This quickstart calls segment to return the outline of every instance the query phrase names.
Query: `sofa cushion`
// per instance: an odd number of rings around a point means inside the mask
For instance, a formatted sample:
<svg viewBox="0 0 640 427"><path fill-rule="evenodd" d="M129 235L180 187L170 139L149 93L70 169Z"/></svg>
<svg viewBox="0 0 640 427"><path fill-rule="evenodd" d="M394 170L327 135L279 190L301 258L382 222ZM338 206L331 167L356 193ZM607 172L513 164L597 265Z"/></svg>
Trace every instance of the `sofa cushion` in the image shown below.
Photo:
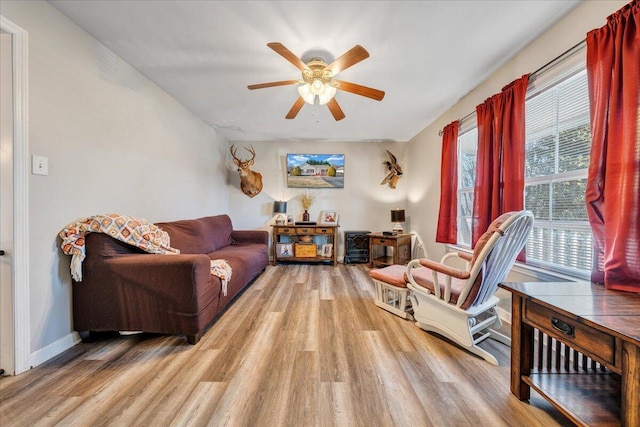
<svg viewBox="0 0 640 427"><path fill-rule="evenodd" d="M268 263L268 249L267 245L261 244L246 243L230 245L208 254L209 258L214 259L223 259L227 261L232 269L231 279L227 285L228 292L226 296L221 296L221 304L226 304L231 299L255 277L261 273L266 267Z"/></svg>
<svg viewBox="0 0 640 427"><path fill-rule="evenodd" d="M172 247L178 249L184 254L207 254L231 244L232 221L228 215L219 215L189 220L182 220L171 222L157 223L155 224L170 235L170 243Z"/></svg>

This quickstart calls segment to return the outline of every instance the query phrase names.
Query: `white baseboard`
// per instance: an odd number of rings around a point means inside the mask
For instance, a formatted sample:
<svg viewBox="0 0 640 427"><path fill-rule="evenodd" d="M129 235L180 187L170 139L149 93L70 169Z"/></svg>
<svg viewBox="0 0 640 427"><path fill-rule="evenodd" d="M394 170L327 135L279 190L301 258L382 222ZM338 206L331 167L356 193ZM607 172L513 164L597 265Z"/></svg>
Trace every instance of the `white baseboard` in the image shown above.
<svg viewBox="0 0 640 427"><path fill-rule="evenodd" d="M30 354L30 368L33 368L56 356L79 343L82 340L77 332L73 332L56 341Z"/></svg>

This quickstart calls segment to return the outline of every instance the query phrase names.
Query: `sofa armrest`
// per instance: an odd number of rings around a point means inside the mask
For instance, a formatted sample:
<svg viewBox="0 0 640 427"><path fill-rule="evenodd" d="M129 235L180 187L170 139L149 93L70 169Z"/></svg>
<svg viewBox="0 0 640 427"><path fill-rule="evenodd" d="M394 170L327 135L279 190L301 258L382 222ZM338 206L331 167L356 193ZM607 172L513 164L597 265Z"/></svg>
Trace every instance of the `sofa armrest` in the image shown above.
<svg viewBox="0 0 640 427"><path fill-rule="evenodd" d="M144 289L151 290L155 293L178 299L185 299L185 285L194 288L186 294L191 298L195 295L199 286L210 286L211 280L210 260L205 254L188 254L174 255L152 254L131 254L103 258L93 264L91 279L101 281L99 276L106 280L116 282L122 285L136 286ZM76 285L81 287L85 284L81 282Z"/></svg>
<svg viewBox="0 0 640 427"><path fill-rule="evenodd" d="M269 235L268 231L260 230L234 230L231 232L231 236L233 244L248 243L259 243L268 245L269 239Z"/></svg>

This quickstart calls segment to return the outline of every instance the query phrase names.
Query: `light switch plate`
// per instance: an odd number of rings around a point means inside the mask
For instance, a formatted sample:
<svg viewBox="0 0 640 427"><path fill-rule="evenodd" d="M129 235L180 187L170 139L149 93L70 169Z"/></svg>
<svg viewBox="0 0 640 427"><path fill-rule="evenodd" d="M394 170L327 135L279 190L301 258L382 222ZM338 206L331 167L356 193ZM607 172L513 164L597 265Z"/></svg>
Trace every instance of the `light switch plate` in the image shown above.
<svg viewBox="0 0 640 427"><path fill-rule="evenodd" d="M32 173L36 175L48 175L48 159L47 157L32 155Z"/></svg>

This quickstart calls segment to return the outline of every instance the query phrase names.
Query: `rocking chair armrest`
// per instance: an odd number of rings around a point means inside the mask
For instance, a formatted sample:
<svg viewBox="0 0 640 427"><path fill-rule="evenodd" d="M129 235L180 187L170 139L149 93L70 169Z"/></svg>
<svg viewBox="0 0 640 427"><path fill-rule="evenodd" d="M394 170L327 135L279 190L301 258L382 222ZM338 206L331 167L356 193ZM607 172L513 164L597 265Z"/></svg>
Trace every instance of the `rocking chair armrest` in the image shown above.
<svg viewBox="0 0 640 427"><path fill-rule="evenodd" d="M459 260L465 261L465 266L468 271L470 268L470 263L473 256L463 252L449 252L444 255L440 261L441 264L445 265L449 265L451 260L458 261L459 266Z"/></svg>
<svg viewBox="0 0 640 427"><path fill-rule="evenodd" d="M444 265L438 262L427 259L420 259L420 264L423 266L440 273L460 279L464 280L470 278L470 272L462 270L452 267Z"/></svg>
<svg viewBox="0 0 640 427"><path fill-rule="evenodd" d="M457 252L457 256L467 261L467 262L471 262L473 255L465 252Z"/></svg>

